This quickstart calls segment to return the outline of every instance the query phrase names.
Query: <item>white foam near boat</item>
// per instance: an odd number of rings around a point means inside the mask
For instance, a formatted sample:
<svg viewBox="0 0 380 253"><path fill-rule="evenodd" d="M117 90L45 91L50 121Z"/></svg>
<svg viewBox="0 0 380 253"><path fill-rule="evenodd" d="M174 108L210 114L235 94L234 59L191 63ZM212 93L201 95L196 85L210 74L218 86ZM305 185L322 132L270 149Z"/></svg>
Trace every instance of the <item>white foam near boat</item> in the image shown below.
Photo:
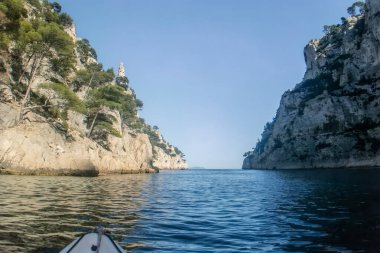
<svg viewBox="0 0 380 253"><path fill-rule="evenodd" d="M80 237L76 239L64 248L60 253L126 253L118 244L113 241L111 237L107 234L105 234L103 229L96 229L95 232L85 234Z"/></svg>

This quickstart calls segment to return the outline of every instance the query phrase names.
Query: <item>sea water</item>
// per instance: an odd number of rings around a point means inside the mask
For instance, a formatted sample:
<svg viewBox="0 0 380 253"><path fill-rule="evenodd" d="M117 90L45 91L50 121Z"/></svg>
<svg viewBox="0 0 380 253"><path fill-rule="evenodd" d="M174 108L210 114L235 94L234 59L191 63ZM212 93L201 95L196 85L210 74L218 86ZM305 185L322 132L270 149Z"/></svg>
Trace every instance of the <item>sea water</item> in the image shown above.
<svg viewBox="0 0 380 253"><path fill-rule="evenodd" d="M96 178L0 176L0 252L9 253L17 252L46 253L57 252L82 233L90 231L96 226L104 226L111 232L116 242L129 252L380 252L380 170L364 169L341 169L339 170L250 171L236 170L205 170L163 171L157 174L125 175L104 176Z"/></svg>

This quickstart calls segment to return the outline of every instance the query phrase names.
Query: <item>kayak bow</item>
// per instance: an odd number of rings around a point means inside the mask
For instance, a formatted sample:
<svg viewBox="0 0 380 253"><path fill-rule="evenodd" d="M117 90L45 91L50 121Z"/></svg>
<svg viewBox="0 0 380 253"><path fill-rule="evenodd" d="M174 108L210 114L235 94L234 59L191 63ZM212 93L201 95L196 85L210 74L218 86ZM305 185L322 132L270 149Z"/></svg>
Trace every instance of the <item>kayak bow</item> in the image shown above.
<svg viewBox="0 0 380 253"><path fill-rule="evenodd" d="M125 251L116 243L112 240L109 234L107 234L103 228L96 228L94 232L85 234L76 239L64 248L60 253L125 253Z"/></svg>

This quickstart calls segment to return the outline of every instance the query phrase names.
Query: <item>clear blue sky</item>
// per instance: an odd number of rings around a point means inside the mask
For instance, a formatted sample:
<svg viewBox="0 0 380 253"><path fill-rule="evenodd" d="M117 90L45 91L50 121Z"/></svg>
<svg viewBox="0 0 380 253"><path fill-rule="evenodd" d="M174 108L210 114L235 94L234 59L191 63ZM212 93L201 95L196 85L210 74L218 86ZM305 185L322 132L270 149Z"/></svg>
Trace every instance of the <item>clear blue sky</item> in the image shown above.
<svg viewBox="0 0 380 253"><path fill-rule="evenodd" d="M186 155L190 166L202 166L210 168L240 168L243 160L242 154L252 148L261 134L264 124L273 118L278 107L282 93L302 80L305 69L303 54L303 48L310 39L319 38L322 34L323 25L341 22L339 17L346 16L346 9L354 0L151 0L83 0L79 1L61 0L63 11L68 12L75 20L78 37L87 38L97 51L99 60L107 68L112 67L116 70L119 62L124 62L131 86L135 89L138 97L144 101L144 109L140 114L150 125L157 125L167 140L181 149Z"/></svg>

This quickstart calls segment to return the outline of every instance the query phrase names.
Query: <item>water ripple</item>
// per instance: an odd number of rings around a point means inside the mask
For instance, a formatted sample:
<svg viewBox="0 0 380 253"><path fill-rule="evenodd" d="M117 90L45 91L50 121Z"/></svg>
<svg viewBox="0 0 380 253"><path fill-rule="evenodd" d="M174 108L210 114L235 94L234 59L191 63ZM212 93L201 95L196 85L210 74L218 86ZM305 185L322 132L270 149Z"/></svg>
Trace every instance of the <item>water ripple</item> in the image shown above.
<svg viewBox="0 0 380 253"><path fill-rule="evenodd" d="M375 170L280 171L202 170L165 172L152 175L128 175L93 178L58 177L32 177L0 176L0 252L56 253L80 233L86 232L98 225L106 226L121 245L130 252L348 252L380 252L380 172Z"/></svg>

